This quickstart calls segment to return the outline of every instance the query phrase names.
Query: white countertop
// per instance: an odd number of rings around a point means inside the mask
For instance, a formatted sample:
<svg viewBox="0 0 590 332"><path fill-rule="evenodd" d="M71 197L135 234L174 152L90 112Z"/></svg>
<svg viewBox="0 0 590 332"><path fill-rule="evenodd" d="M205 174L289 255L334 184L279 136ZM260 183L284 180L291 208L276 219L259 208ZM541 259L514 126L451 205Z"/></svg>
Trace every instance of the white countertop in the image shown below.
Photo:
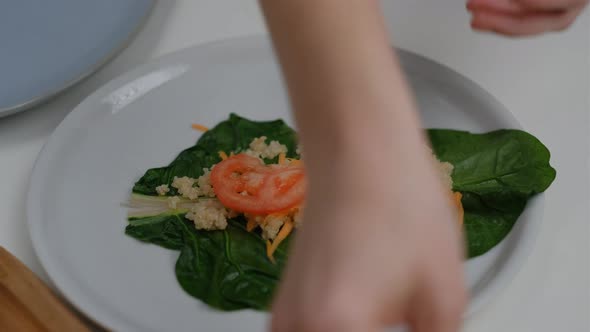
<svg viewBox="0 0 590 332"><path fill-rule="evenodd" d="M475 33L468 28L469 18L464 8L465 0L397 0L384 3L384 9L389 20L395 44L431 58L449 66L480 84L510 109L527 130L543 141L552 152L552 164L558 170L557 180L548 191L545 218L534 252L513 281L484 309L466 322L464 332L526 331L546 332L563 331L590 331L590 265L589 231L590 173L588 153L590 149L590 17L588 9L568 32L524 40L517 40ZM60 122L83 98L108 81L135 66L160 55L199 43L222 38L264 32L263 22L255 0L159 0L154 11L137 37L117 58L88 79L50 102L35 109L0 120L0 244L14 254L46 281L47 277L34 254L26 226L25 203L29 178L36 156L51 133Z"/></svg>

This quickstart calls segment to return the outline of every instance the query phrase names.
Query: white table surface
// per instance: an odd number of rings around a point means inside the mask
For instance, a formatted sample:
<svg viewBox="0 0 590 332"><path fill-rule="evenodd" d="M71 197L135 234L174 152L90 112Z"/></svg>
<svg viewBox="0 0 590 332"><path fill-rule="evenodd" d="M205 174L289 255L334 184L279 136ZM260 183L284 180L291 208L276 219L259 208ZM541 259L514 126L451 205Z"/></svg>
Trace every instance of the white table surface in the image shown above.
<svg viewBox="0 0 590 332"><path fill-rule="evenodd" d="M590 25L588 9L571 29L564 33L523 40L516 40L471 32L468 25L469 18L464 8L465 0L389 0L383 5L396 45L425 55L449 66L479 83L509 108L529 131L542 140L552 150L552 163L558 170L557 180L547 193L545 220L534 251L514 280L484 309L466 321L464 332L503 331L590 331L590 290L589 205L590 97ZM229 37L264 32L264 25L255 0L160 0L138 36L117 58L87 80L48 103L31 110L0 120L0 245L8 249L45 280L46 276L33 251L26 225L25 199L30 175L36 156L56 126L83 98L108 81L135 66L160 55L199 43Z"/></svg>

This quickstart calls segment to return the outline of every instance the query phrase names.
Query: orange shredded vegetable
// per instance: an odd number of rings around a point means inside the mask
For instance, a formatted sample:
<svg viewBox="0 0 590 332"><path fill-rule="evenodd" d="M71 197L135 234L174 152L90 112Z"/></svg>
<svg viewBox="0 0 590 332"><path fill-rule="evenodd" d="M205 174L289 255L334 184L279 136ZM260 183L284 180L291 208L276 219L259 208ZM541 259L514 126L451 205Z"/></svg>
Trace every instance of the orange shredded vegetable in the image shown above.
<svg viewBox="0 0 590 332"><path fill-rule="evenodd" d="M271 240L266 240L266 250L267 256L272 263L274 264L276 263L274 258L272 254L272 245L270 241Z"/></svg>
<svg viewBox="0 0 590 332"><path fill-rule="evenodd" d="M459 222L460 225L463 225L464 219L464 210L463 208L461 198L462 200L462 194L459 192L454 192L453 195L453 200L454 204L458 210Z"/></svg>
<svg viewBox="0 0 590 332"><path fill-rule="evenodd" d="M246 228L248 232L250 232L252 231L257 227L257 223L254 218L249 218L247 221L247 223Z"/></svg>
<svg viewBox="0 0 590 332"><path fill-rule="evenodd" d="M196 130L203 132L205 132L209 130L209 128L203 125L199 124L192 124L191 127Z"/></svg>
<svg viewBox="0 0 590 332"><path fill-rule="evenodd" d="M218 154L221 159L224 160L228 159L228 155L223 151L219 151Z"/></svg>
<svg viewBox="0 0 590 332"><path fill-rule="evenodd" d="M274 263L274 259L273 255L276 250L281 242L286 239L288 235L292 232L293 228L293 223L289 220L284 224L274 240L273 240L272 244L270 248L267 247L267 255Z"/></svg>
<svg viewBox="0 0 590 332"><path fill-rule="evenodd" d="M279 155L278 164L283 165L286 163L286 157L285 153L280 153Z"/></svg>

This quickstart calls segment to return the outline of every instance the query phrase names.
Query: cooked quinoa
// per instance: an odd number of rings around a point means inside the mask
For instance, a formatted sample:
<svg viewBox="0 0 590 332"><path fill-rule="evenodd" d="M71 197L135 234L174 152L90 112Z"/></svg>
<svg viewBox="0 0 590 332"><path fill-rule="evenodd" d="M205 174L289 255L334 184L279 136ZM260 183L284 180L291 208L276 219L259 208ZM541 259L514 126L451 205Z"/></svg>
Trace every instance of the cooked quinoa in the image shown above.
<svg viewBox="0 0 590 332"><path fill-rule="evenodd" d="M229 213L227 209L216 199L211 199L198 202L193 205L190 211L184 216L188 219L194 221L195 228L205 230L224 230L227 226L227 220Z"/></svg>
<svg viewBox="0 0 590 332"><path fill-rule="evenodd" d="M454 167L451 163L447 162L443 162L439 161L437 164L441 179L443 181L444 185L451 189L453 185L453 181L451 175L453 171Z"/></svg>
<svg viewBox="0 0 590 332"><path fill-rule="evenodd" d="M452 177L451 177L454 167L451 163L447 162L440 161L431 149L429 148L433 159L438 170L440 175L440 178L443 183L447 188L452 189L453 183Z"/></svg>
<svg viewBox="0 0 590 332"><path fill-rule="evenodd" d="M169 186L166 183L155 188L156 191L159 196L165 196L170 190Z"/></svg>
<svg viewBox="0 0 590 332"><path fill-rule="evenodd" d="M261 137L253 139L249 145L249 149L244 152L247 154L259 158L268 159L272 159L278 156L279 154L284 153L286 154L288 151L287 147L277 141L272 141L268 144L266 144L267 136L261 136Z"/></svg>
<svg viewBox="0 0 590 332"><path fill-rule="evenodd" d="M174 177L173 181L171 185L172 187L176 188L178 192L182 197L187 198L191 200L196 200L199 195L199 188L194 187L196 180L192 178L184 176L185 177Z"/></svg>
<svg viewBox="0 0 590 332"><path fill-rule="evenodd" d="M211 198L215 197L215 193L210 183L210 168L204 168L203 171L205 173L196 179L188 177L174 177L173 181L171 185L172 187L177 189L178 193L183 197L194 201L201 197L207 197ZM165 184L156 188L156 190L161 187L165 186Z"/></svg>
<svg viewBox="0 0 590 332"><path fill-rule="evenodd" d="M204 174L199 177L196 182L200 191L200 195L202 196L209 197L214 197L216 196L212 186L211 187L210 178L210 174L211 170L207 168L203 168Z"/></svg>

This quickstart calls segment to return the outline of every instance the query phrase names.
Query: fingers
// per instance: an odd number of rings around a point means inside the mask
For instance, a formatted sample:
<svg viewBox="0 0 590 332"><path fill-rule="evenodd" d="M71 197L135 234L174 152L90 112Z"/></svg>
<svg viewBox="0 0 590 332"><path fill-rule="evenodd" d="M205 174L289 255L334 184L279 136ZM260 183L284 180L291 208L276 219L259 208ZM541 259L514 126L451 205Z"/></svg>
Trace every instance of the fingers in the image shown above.
<svg viewBox="0 0 590 332"><path fill-rule="evenodd" d="M473 12L476 11L494 11L500 13L514 14L522 12L522 6L516 2L511 0L472 0L467 2L467 9Z"/></svg>
<svg viewBox="0 0 590 332"><path fill-rule="evenodd" d="M475 9L494 9L513 13L517 11L521 11L525 10L532 11L565 11L576 8L583 7L587 4L588 0L469 0L467 6L470 10Z"/></svg>
<svg viewBox="0 0 590 332"><path fill-rule="evenodd" d="M380 331L380 325L378 321L369 319L371 316L364 312L355 309L355 304L350 301L347 303L333 304L329 306L322 305L317 307L309 308L303 313L294 306L290 306L288 302L278 303L272 314L271 329L272 332L351 332L363 331L374 332Z"/></svg>
<svg viewBox="0 0 590 332"><path fill-rule="evenodd" d="M581 12L589 0L471 0L467 3L467 7L473 14L471 25L474 29L490 31L510 36L524 36L537 34L552 31L560 31L566 29L573 23L580 12Z"/></svg>
<svg viewBox="0 0 590 332"><path fill-rule="evenodd" d="M486 30L495 32L510 36L523 36L536 34L549 31L560 31L566 29L572 24L578 13L563 12L565 13L545 13L541 12L518 14L507 14L488 11L474 12L471 25L475 30Z"/></svg>
<svg viewBox="0 0 590 332"><path fill-rule="evenodd" d="M361 304L363 300L354 295L354 288L359 289L363 287L351 281L339 281L332 278L325 279L320 275L316 275L312 278L306 278L298 273L303 270L300 265L294 265L298 268L293 268L293 263L299 263L294 259L287 268L285 277L279 288L277 296L272 307L271 332L322 332L341 331L345 332L368 331L379 331L379 323L369 306ZM342 283L349 286L345 287L333 286ZM307 268L314 269L311 263Z"/></svg>
<svg viewBox="0 0 590 332"><path fill-rule="evenodd" d="M533 0L514 0L519 4L528 9L539 10L562 10L564 11L575 8L582 7L587 3L587 0Z"/></svg>

